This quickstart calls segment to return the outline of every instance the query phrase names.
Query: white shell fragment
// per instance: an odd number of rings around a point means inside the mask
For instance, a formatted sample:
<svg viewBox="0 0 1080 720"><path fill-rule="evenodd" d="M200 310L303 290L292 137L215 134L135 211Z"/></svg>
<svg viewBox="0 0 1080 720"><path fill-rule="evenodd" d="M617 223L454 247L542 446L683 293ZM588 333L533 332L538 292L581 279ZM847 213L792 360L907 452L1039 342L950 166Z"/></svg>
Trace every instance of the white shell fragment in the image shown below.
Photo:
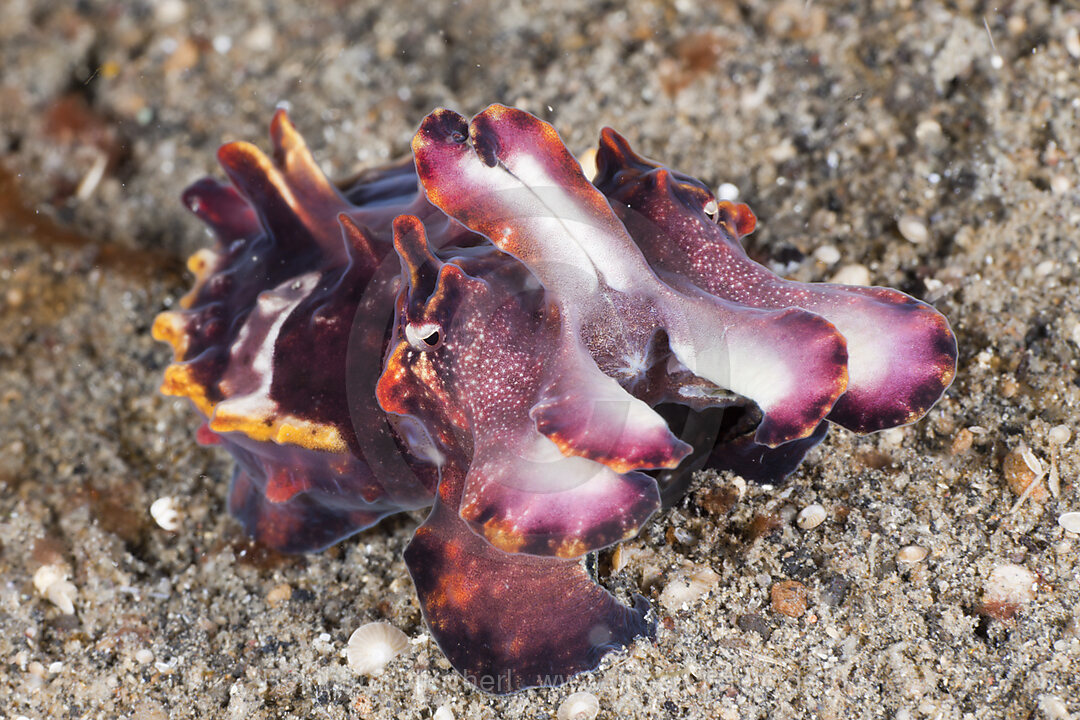
<svg viewBox="0 0 1080 720"><path fill-rule="evenodd" d="M1068 532L1080 534L1080 512L1072 511L1074 512L1066 512L1059 516L1058 521L1059 526Z"/></svg>
<svg viewBox="0 0 1080 720"><path fill-rule="evenodd" d="M443 704L435 712L433 716L433 720L455 720L453 713L448 704Z"/></svg>
<svg viewBox="0 0 1080 720"><path fill-rule="evenodd" d="M158 525L166 531L175 532L180 528L182 516L175 498L166 496L159 498L152 503L150 507L150 514Z"/></svg>
<svg viewBox="0 0 1080 720"><path fill-rule="evenodd" d="M1026 445L1022 445L1020 449L1022 458L1028 467L1037 477L1041 477L1043 473L1043 468L1041 463L1031 450Z"/></svg>
<svg viewBox="0 0 1080 720"><path fill-rule="evenodd" d="M945 139L943 130L940 124L936 121L932 119L927 119L920 122L915 129L915 136L918 142L923 146L933 150L941 149L945 143Z"/></svg>
<svg viewBox="0 0 1080 720"><path fill-rule="evenodd" d="M986 601L1020 605L1026 604L1034 598L1037 581L1035 574L1023 566L1012 564L1005 564L997 567L993 570L985 586Z"/></svg>
<svg viewBox="0 0 1080 720"><path fill-rule="evenodd" d="M910 242L914 244L921 244L926 242L929 238L929 232L923 221L917 217L912 215L904 215L898 221L898 229L901 235Z"/></svg>
<svg viewBox="0 0 1080 720"><path fill-rule="evenodd" d="M842 267L828 280L833 283L863 286L871 286L871 277L869 269L865 266L860 264L850 264Z"/></svg>
<svg viewBox="0 0 1080 720"><path fill-rule="evenodd" d="M818 526L824 522L827 516L825 508L818 503L814 503L803 508L798 514L796 518L796 523L798 527L804 530L809 530Z"/></svg>
<svg viewBox="0 0 1080 720"><path fill-rule="evenodd" d="M374 622L363 625L353 632L349 639L346 651L347 665L357 673L370 676L379 674L388 662L405 650L409 644L408 637L396 627L384 622Z"/></svg>
<svg viewBox="0 0 1080 720"><path fill-rule="evenodd" d="M1043 694L1038 696L1038 705L1044 717L1050 720L1068 720L1072 717L1064 701L1060 698L1053 695Z"/></svg>
<svg viewBox="0 0 1080 720"><path fill-rule="evenodd" d="M659 599L660 604L668 610L673 612L696 600L707 592L719 582L719 576L709 568L704 568L684 578L679 578L669 582L661 593Z"/></svg>
<svg viewBox="0 0 1080 720"><path fill-rule="evenodd" d="M1063 445L1069 441L1071 437L1071 430L1069 426L1061 424L1053 427L1048 431L1048 438L1049 442L1054 445Z"/></svg>
<svg viewBox="0 0 1080 720"><path fill-rule="evenodd" d="M719 200L724 201L729 201L734 202L739 198L740 190L735 184L725 182L718 187L716 195Z"/></svg>
<svg viewBox="0 0 1080 720"><path fill-rule="evenodd" d="M903 547L897 552L896 561L907 564L914 564L925 560L928 554L928 549L917 545L908 545Z"/></svg>
<svg viewBox="0 0 1080 720"><path fill-rule="evenodd" d="M1080 59L1080 31L1075 26L1070 28L1066 31L1065 40L1065 46L1068 53L1074 58Z"/></svg>
<svg viewBox="0 0 1080 720"><path fill-rule="evenodd" d="M557 720L591 720L596 717L599 711L599 702L594 694L586 692L577 692L568 696L560 705L557 711Z"/></svg>
<svg viewBox="0 0 1080 720"><path fill-rule="evenodd" d="M33 584L40 594L56 606L63 613L68 615L75 614L74 601L77 594L77 589L67 578L67 571L62 565L53 564L40 567L33 576Z"/></svg>
<svg viewBox="0 0 1080 720"><path fill-rule="evenodd" d="M816 248L813 253L813 257L817 260L829 266L835 265L841 258L841 252L833 245L826 244Z"/></svg>

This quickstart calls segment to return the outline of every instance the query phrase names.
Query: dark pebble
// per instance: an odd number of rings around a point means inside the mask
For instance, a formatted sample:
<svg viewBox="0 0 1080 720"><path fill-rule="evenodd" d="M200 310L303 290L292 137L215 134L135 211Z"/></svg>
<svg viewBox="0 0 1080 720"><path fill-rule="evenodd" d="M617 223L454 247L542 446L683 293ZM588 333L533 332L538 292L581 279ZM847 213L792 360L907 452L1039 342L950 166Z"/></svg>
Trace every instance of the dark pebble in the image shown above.
<svg viewBox="0 0 1080 720"><path fill-rule="evenodd" d="M827 605L832 607L836 607L843 603L847 596L851 581L840 573L832 573L823 578L821 587L818 593L819 599Z"/></svg>
<svg viewBox="0 0 1080 720"><path fill-rule="evenodd" d="M740 615L736 618L736 625L742 632L752 632L756 633L761 637L763 641L768 641L773 629L767 620L762 616L756 613L748 613Z"/></svg>

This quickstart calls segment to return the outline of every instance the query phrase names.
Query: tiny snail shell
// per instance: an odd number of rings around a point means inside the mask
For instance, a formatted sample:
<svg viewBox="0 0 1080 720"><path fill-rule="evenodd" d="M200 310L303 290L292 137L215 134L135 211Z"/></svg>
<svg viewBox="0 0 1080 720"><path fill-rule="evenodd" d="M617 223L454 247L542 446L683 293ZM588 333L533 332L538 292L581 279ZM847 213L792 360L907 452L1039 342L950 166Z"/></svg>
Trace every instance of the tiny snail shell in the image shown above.
<svg viewBox="0 0 1080 720"><path fill-rule="evenodd" d="M903 547L897 552L896 561L907 564L914 564L922 561L928 556L928 549L917 545L908 545Z"/></svg>
<svg viewBox="0 0 1080 720"><path fill-rule="evenodd" d="M578 692L570 695L561 703L557 711L557 720L592 720L599 713L599 702L594 694L586 692Z"/></svg>
<svg viewBox="0 0 1080 720"><path fill-rule="evenodd" d="M1059 516L1058 521L1059 526L1068 532L1080 534L1080 512L1074 512L1066 512Z"/></svg>
<svg viewBox="0 0 1080 720"><path fill-rule="evenodd" d="M149 511L156 523L163 529L167 531L174 532L180 528L182 523L182 516L175 498L167 496L156 499L151 505Z"/></svg>
<svg viewBox="0 0 1080 720"><path fill-rule="evenodd" d="M802 509L798 514L796 518L796 523L802 530L809 530L814 528L823 523L827 516L825 508L821 504L814 503Z"/></svg>

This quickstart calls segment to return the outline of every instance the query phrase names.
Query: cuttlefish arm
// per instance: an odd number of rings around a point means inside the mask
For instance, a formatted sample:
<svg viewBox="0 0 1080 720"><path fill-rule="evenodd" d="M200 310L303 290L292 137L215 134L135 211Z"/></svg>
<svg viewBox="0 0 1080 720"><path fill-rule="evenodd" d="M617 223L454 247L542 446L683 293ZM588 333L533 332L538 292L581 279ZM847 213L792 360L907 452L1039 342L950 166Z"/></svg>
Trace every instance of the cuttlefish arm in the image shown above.
<svg viewBox="0 0 1080 720"><path fill-rule="evenodd" d="M765 415L754 436L759 442L772 446L811 435L847 386L846 344L832 324L815 314L799 309L763 310L720 299L702 291L673 288L657 277L602 195L587 179L552 127L523 111L493 105L469 122L455 113L441 109L426 117L413 141L417 173L431 203L526 264L563 314L563 342L575 343L588 334L591 355L618 362L646 356L653 333L663 330L678 361L692 373L756 402ZM658 421L643 411L635 416ZM625 332L646 326L647 333Z"/></svg>
<svg viewBox="0 0 1080 720"><path fill-rule="evenodd" d="M394 222L395 244L407 283L397 301L396 330L376 393L382 409L391 415L414 418L446 457L464 448L469 464L456 508L468 528L501 551L573 558L634 535L660 504L655 480L631 469L647 452L655 438L613 428L606 431L606 464L578 454L564 454L558 444L537 429L534 412L549 385L545 375L553 368L580 378L573 365L558 365L558 326L549 315L543 291L529 283L529 274L516 260L490 247L485 255L472 253L443 261L429 248L422 223L413 216L401 216ZM584 382L578 392L587 395L592 389Z"/></svg>
<svg viewBox="0 0 1080 720"><path fill-rule="evenodd" d="M579 561L503 552L475 534L461 518L458 507L465 479L460 467L450 464L444 468L436 504L405 550L405 560L418 594L425 619L441 650L460 673L482 690L502 695L531 687L559 685L578 673L595 668L606 653L626 647L637 637L655 636L655 620L648 617L649 603L642 596L634 595L632 608L623 605L591 579Z"/></svg>
<svg viewBox="0 0 1080 720"><path fill-rule="evenodd" d="M390 244L366 225L387 212L352 206L322 173L284 111L277 112L271 125L272 150L266 154L250 143L236 142L222 146L218 156L232 184L204 178L184 191L183 202L208 225L218 239L217 248L200 250L188 260L196 282L177 307L157 315L152 335L172 345L175 358L164 374L163 393L189 398L205 419L199 441L222 444L238 461L229 496L229 509L260 542L284 552L319 550L396 512L429 504L435 488L431 471L397 472L406 462L370 391L350 395L350 387L374 388L388 317L377 312L357 312L358 306L387 307L396 291L375 273ZM349 361L357 356L376 360L358 369ZM362 183L382 185L379 172ZM422 200L414 191L399 203Z"/></svg>
<svg viewBox="0 0 1080 720"><path fill-rule="evenodd" d="M605 194L650 265L667 276L675 276L715 296L759 308L803 308L829 320L848 342L848 387L827 416L829 420L861 434L916 421L940 398L955 376L957 351L955 338L944 315L925 303L890 288L798 283L778 277L748 257L739 239L754 230L755 218L746 205L720 202L698 181L634 154L626 140L610 129L603 130L597 160L596 186Z"/></svg>
<svg viewBox="0 0 1080 720"><path fill-rule="evenodd" d="M596 667L605 654L655 632L645 599L635 596L633 607L624 606L590 578L576 556L635 532L660 504L655 481L639 473L618 474L599 462L562 455L549 439L535 430L528 413L540 386L540 374L550 350L541 294L527 291L520 263L495 251L446 261L435 256L417 217L403 216L394 221L395 243L406 281L398 297L395 324L376 394L381 407L399 421L410 419L422 427L440 467L436 503L404 553L429 629L452 665L479 689L501 694L536 686L559 685L575 674Z"/></svg>

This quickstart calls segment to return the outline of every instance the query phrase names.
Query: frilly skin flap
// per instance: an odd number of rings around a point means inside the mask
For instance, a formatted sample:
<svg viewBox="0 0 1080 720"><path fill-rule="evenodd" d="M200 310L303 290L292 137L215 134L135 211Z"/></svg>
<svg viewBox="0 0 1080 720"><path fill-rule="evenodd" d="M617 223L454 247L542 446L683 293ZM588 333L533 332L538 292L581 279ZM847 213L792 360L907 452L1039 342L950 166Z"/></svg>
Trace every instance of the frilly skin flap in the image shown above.
<svg viewBox="0 0 1080 720"><path fill-rule="evenodd" d="M438 109L422 121L407 161L363 173L341 188L327 180L283 111L272 119L270 157L248 143L230 143L218 153L231 185L204 178L184 192L184 203L210 227L219 242L188 260L196 283L177 308L159 314L152 333L175 350L161 390L191 400L204 419L196 435L203 444L220 444L236 458L229 509L260 542L289 553L322 549L398 511L433 505L404 554L429 629L455 668L481 689L499 693L559 683L596 666L605 654L656 632L644 597L626 607L588 576L580 557L635 535L696 467L716 467L774 483L791 473L833 422L860 434L915 421L927 411L948 387L955 372L956 340L940 312L895 290L790 282L749 260L739 242L757 223L747 206L719 202L702 183L642 158L609 128L601 134L597 177L590 182L551 126L520 110L494 104L471 120Z"/></svg>

